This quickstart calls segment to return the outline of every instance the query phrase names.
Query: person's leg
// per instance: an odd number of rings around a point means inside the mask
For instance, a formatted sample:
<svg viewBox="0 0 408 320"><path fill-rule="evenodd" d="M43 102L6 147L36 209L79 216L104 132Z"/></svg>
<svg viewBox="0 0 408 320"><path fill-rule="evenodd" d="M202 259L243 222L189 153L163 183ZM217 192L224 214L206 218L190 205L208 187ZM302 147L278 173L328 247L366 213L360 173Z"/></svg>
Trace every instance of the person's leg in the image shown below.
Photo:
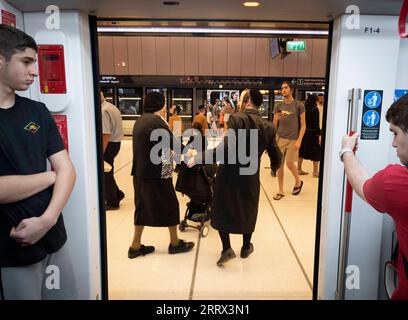
<svg viewBox="0 0 408 320"><path fill-rule="evenodd" d="M109 142L106 148L104 155L104 160L112 167L111 171L104 173L105 181L105 199L108 206L116 207L119 206L119 189L114 178L114 159L117 155L120 149L120 142L116 143L112 142Z"/></svg>
<svg viewBox="0 0 408 320"><path fill-rule="evenodd" d="M303 185L303 183L300 179L298 171L295 162L298 161L299 150L294 147L295 141L296 140L291 140L289 144L286 156L286 164L288 168L291 172L295 179L295 185L292 194L295 195L299 194Z"/></svg>
<svg viewBox="0 0 408 320"><path fill-rule="evenodd" d="M302 167L303 159L302 157L299 157L298 162L298 171L302 171Z"/></svg>
<svg viewBox="0 0 408 320"><path fill-rule="evenodd" d="M241 258L246 258L253 252L254 248L252 243L251 242L252 233L248 233L250 234L243 234L243 245L241 249L241 253L240 254Z"/></svg>
<svg viewBox="0 0 408 320"><path fill-rule="evenodd" d="M294 162L291 162L287 161L286 164L288 168L291 172L295 179L295 187L296 187L300 186L301 182L298 172L297 168Z"/></svg>
<svg viewBox="0 0 408 320"><path fill-rule="evenodd" d="M219 235L222 243L223 249L222 251L224 252L231 248L230 239L229 233L226 233L219 231Z"/></svg>
<svg viewBox="0 0 408 320"><path fill-rule="evenodd" d="M298 174L301 175L306 175L309 173L302 170L303 158L301 157L298 158L297 166Z"/></svg>
<svg viewBox="0 0 408 320"><path fill-rule="evenodd" d="M216 261L217 266L221 267L226 263L232 259L236 257L235 253L231 247L229 233L219 231L219 235L222 243L223 249L223 250L220 257L217 262Z"/></svg>
<svg viewBox="0 0 408 320"><path fill-rule="evenodd" d="M315 177L319 177L319 161L313 161L313 176Z"/></svg>
<svg viewBox="0 0 408 320"><path fill-rule="evenodd" d="M170 226L169 229L170 238L170 242L172 246L177 246L179 244L179 240L177 232L177 226Z"/></svg>
<svg viewBox="0 0 408 320"><path fill-rule="evenodd" d="M288 141L289 140L285 139L278 137L277 140L277 145L279 148L282 154L282 162L280 167L277 171L278 185L278 193L273 197L275 200L279 200L285 195L284 190L284 166L286 155L287 150L286 149L286 145Z"/></svg>
<svg viewBox="0 0 408 320"><path fill-rule="evenodd" d="M79 292L77 285L77 280L75 277L71 255L66 243L60 250L52 254L48 255L46 268L42 286L42 298L45 300L76 300L80 299Z"/></svg>
<svg viewBox="0 0 408 320"><path fill-rule="evenodd" d="M251 244L250 240L251 242L252 233L248 233L250 234L243 234L243 246L241 246L245 249L249 249L250 247L250 242Z"/></svg>
<svg viewBox="0 0 408 320"><path fill-rule="evenodd" d="M140 225L135 225L134 228L134 233L133 240L131 246L132 250L136 250L140 249L141 245L141 239L144 228L144 226Z"/></svg>
<svg viewBox="0 0 408 320"><path fill-rule="evenodd" d="M278 182L278 193L282 195L284 195L284 162L280 167L277 172Z"/></svg>
<svg viewBox="0 0 408 320"><path fill-rule="evenodd" d="M135 225L134 231L134 235L132 243L128 250L128 258L131 259L135 258L142 255L146 255L155 251L155 247L153 246L146 246L142 244L141 243L141 239L144 227L145 226L139 225Z"/></svg>
<svg viewBox="0 0 408 320"><path fill-rule="evenodd" d="M5 300L42 300L42 290L41 290L45 272L46 260L45 258L44 260L32 265L20 267L7 267L1 268L1 277Z"/></svg>

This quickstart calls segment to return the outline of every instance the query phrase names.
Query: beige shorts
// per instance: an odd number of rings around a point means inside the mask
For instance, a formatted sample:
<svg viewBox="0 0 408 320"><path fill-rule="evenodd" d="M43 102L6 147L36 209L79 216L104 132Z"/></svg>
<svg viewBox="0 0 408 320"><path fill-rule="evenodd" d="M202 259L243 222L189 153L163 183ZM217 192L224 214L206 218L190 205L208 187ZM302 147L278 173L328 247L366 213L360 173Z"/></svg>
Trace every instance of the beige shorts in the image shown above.
<svg viewBox="0 0 408 320"><path fill-rule="evenodd" d="M296 142L296 140L292 140L280 137L277 137L277 144L281 151L283 156L282 162L282 164L285 158L287 163L288 162L294 162L298 161L299 150L295 149L294 145Z"/></svg>

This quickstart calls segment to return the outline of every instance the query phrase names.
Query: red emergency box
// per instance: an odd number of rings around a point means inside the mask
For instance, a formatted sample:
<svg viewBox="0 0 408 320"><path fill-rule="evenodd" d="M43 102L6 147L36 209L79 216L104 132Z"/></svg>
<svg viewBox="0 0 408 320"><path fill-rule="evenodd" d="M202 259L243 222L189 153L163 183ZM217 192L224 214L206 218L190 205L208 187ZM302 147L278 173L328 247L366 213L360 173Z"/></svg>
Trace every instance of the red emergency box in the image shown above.
<svg viewBox="0 0 408 320"><path fill-rule="evenodd" d="M39 78L40 80L40 90L42 94L66 94L66 78L65 74L64 53L64 47L61 45L39 45L38 48Z"/></svg>

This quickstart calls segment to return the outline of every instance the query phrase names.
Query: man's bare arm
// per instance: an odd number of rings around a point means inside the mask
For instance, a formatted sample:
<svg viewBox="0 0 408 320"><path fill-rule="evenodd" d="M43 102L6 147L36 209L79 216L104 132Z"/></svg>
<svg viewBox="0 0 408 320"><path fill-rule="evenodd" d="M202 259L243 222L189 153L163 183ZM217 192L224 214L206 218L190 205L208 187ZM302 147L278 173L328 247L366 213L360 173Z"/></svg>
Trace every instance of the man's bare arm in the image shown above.
<svg viewBox="0 0 408 320"><path fill-rule="evenodd" d="M56 177L56 173L51 171L46 172L30 175L18 175L0 176L0 204L4 204L16 202L30 197L35 194L42 191L55 183Z"/></svg>
<svg viewBox="0 0 408 320"><path fill-rule="evenodd" d="M362 199L366 201L364 194L363 189L365 183L369 178L368 174L364 168L352 152L345 152L342 157L347 177L353 189ZM342 149L358 149L358 133L356 133L351 136L345 135L342 140Z"/></svg>
<svg viewBox="0 0 408 320"><path fill-rule="evenodd" d="M357 194L359 196L365 201L366 201L363 190L364 184L369 178L369 177L363 166L361 164L356 158L353 153L349 152L343 154L343 160L346 173L348 179L353 189Z"/></svg>
<svg viewBox="0 0 408 320"><path fill-rule="evenodd" d="M34 244L40 240L56 223L62 210L66 204L72 191L76 178L75 170L66 150L63 150L49 157L51 164L56 172L56 179L51 200L47 208L40 217L35 217L22 220L16 228L13 227L10 233L10 236L23 246L26 246Z"/></svg>
<svg viewBox="0 0 408 320"><path fill-rule="evenodd" d="M49 159L52 165L56 172L56 180L54 185L53 194L49 205L45 212L43 213L42 217L52 222L52 226L55 224L59 216L66 204L70 196L74 186L76 179L76 173L73 165L70 159L66 150L64 150L51 156Z"/></svg>

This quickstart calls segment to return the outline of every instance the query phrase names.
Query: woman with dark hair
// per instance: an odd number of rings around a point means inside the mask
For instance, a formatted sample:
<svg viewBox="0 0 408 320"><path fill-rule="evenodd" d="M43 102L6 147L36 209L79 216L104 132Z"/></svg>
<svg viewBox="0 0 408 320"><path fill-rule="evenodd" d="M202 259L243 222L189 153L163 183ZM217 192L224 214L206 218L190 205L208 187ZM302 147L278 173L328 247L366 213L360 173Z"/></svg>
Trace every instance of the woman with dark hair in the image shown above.
<svg viewBox="0 0 408 320"><path fill-rule="evenodd" d="M321 143L321 130L319 126L319 110L317 106L317 97L314 95L309 95L305 103L306 121L306 129L299 152L298 167L298 171L300 175L308 173L302 170L302 165L303 159L312 160L313 162L313 177L319 177L319 170L318 168L320 159L321 149L320 145Z"/></svg>

